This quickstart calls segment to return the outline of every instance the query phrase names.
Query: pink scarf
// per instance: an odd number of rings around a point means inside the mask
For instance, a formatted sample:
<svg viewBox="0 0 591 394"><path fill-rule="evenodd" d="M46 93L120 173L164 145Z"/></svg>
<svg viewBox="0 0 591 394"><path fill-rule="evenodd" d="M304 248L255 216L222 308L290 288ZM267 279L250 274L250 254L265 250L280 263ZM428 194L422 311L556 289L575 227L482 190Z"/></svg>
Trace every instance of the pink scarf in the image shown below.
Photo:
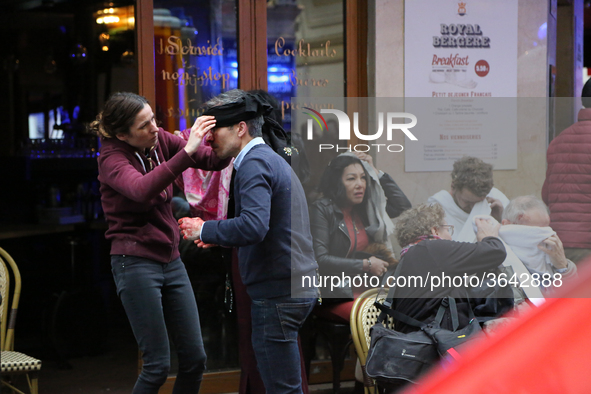
<svg viewBox="0 0 591 394"><path fill-rule="evenodd" d="M403 255L412 247L421 242L425 240L432 239L440 239L442 238L436 235L422 235L424 236L420 236L408 245L401 249L400 254L401 259Z"/></svg>
<svg viewBox="0 0 591 394"><path fill-rule="evenodd" d="M207 171L193 168L189 168L183 172L182 177L184 188L185 196L191 207L191 215L194 217L199 217L206 221L209 220L223 220L227 218L227 211L230 182L233 168L231 164L221 171ZM179 134L183 139L188 140L190 129L186 129ZM208 144L205 140L203 143Z"/></svg>

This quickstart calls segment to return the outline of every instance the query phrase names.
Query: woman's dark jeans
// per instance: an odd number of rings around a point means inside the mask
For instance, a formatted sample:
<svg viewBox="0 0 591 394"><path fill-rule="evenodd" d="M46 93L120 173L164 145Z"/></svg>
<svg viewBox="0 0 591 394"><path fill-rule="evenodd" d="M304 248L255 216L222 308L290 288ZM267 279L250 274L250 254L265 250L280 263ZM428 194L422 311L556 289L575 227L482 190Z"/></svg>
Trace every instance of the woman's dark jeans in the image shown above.
<svg viewBox="0 0 591 394"><path fill-rule="evenodd" d="M111 260L112 270L118 292L143 357L143 369L134 387L133 394L157 394L159 389L166 381L170 368L170 356L169 335L177 350L179 363L179 368L174 387L173 394L198 393L206 361L197 306L193 290L184 265L180 258L166 264L135 256L121 255L112 255Z"/></svg>

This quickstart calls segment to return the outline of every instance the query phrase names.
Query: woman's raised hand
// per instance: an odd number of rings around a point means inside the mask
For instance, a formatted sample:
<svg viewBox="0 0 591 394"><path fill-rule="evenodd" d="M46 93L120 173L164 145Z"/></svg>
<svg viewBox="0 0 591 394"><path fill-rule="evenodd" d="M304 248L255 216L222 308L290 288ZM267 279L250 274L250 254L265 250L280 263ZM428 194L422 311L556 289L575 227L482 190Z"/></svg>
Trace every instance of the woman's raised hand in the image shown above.
<svg viewBox="0 0 591 394"><path fill-rule="evenodd" d="M354 152L355 155L361 160L366 162L373 168L376 173L376 175L380 173L379 172L373 163L373 159L372 156L366 153L362 152Z"/></svg>
<svg viewBox="0 0 591 394"><path fill-rule="evenodd" d="M214 116L199 116L196 120L193 126L192 126L188 141L184 149L185 149L188 154L191 155L195 153L199 147L205 136L211 129L215 127L216 121Z"/></svg>

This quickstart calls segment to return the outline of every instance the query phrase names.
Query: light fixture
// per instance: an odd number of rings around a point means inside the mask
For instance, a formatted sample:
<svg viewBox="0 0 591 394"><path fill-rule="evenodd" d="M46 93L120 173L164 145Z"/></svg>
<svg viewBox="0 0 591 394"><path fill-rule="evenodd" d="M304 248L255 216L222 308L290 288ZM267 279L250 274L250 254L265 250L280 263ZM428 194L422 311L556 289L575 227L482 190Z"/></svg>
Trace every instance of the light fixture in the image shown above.
<svg viewBox="0 0 591 394"><path fill-rule="evenodd" d="M110 8L106 8L97 11L95 15L97 24L111 24L120 22L120 17L122 10L121 8L112 8L110 3Z"/></svg>
<svg viewBox="0 0 591 394"><path fill-rule="evenodd" d="M92 14L97 24L106 26L108 31L112 33L119 32L122 30L133 30L135 22L134 13L134 6L114 7L114 3L109 3L108 5L104 5L102 9L96 11Z"/></svg>
<svg viewBox="0 0 591 394"><path fill-rule="evenodd" d="M120 18L117 16L106 16L103 18L104 24L107 24L116 23L120 21Z"/></svg>
<svg viewBox="0 0 591 394"><path fill-rule="evenodd" d="M99 35L99 41L103 51L107 51L109 50L110 42L109 43L110 36L108 33L104 33L104 32Z"/></svg>

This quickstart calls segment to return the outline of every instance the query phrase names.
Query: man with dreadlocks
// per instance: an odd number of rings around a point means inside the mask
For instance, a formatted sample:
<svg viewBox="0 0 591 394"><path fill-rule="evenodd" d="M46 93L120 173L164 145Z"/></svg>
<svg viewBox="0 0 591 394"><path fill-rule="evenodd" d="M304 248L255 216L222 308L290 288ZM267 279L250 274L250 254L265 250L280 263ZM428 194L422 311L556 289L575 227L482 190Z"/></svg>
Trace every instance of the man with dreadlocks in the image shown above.
<svg viewBox="0 0 591 394"><path fill-rule="evenodd" d="M319 293L309 280L310 287L304 287L302 277L315 277L317 268L312 245L306 200L302 186L287 162L263 141L262 127L281 127L266 116L272 111L272 107L258 95L240 90L232 90L207 101L205 115L215 116L216 125L206 137L218 159L233 157L236 171L234 183L235 218L220 221L182 218L179 222L183 237L196 240L197 246L217 245L238 248L240 274L252 301L252 339L259 370L268 393L301 393L301 366L297 338L299 329L315 305Z"/></svg>

